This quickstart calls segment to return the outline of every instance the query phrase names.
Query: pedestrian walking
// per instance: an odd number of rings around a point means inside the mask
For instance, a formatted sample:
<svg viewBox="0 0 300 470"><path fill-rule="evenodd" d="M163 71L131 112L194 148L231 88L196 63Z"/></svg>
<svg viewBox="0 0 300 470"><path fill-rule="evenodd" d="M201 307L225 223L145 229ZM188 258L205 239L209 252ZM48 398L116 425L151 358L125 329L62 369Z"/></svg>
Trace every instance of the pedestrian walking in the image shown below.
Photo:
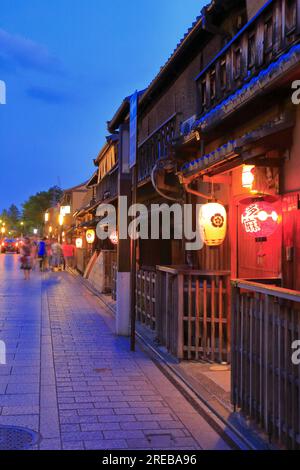
<svg viewBox="0 0 300 470"><path fill-rule="evenodd" d="M36 238L34 238L31 245L31 258L32 270L34 271L35 269L38 257L38 242Z"/></svg>
<svg viewBox="0 0 300 470"><path fill-rule="evenodd" d="M45 269L45 264L47 256L46 238L44 238L38 242L38 257L40 266L40 270L42 273Z"/></svg>
<svg viewBox="0 0 300 470"><path fill-rule="evenodd" d="M22 243L21 252L21 259L20 257L21 265L21 270L23 270L24 274L24 279L29 281L30 277L30 272L32 268L32 261L31 254L32 248L30 238L26 237L23 244Z"/></svg>
<svg viewBox="0 0 300 470"><path fill-rule="evenodd" d="M64 269L67 267L73 268L74 266L75 247L71 242L71 240L68 240L62 245L62 249L64 261Z"/></svg>
<svg viewBox="0 0 300 470"><path fill-rule="evenodd" d="M51 266L53 271L60 269L62 266L62 256L63 256L62 252L62 248L60 243L56 240L54 240L51 246Z"/></svg>

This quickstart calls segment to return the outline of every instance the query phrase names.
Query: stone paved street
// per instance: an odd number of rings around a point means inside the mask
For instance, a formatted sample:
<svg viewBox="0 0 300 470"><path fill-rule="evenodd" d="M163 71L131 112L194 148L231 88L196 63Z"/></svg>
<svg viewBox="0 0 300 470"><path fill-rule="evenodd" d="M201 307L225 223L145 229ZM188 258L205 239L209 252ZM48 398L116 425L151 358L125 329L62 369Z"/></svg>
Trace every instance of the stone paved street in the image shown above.
<svg viewBox="0 0 300 470"><path fill-rule="evenodd" d="M45 274L43 280L39 273L34 273L30 281L24 281L19 268L18 257L13 255L0 255L0 339L6 343L7 365L0 365L0 424L22 426L39 432L41 436L39 449L228 449L226 443L193 408L150 359L141 351L130 353L128 339L115 336L113 332L113 319L98 300L77 279L66 273Z"/></svg>

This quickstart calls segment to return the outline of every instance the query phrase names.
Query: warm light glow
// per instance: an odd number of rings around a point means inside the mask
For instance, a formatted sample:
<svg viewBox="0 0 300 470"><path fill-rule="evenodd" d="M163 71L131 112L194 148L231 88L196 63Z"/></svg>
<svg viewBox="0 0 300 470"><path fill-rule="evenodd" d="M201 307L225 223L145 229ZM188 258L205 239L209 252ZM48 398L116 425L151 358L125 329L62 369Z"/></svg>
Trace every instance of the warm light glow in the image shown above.
<svg viewBox="0 0 300 470"><path fill-rule="evenodd" d="M1 233L4 234L5 232L5 227L2 227L1 229Z"/></svg>
<svg viewBox="0 0 300 470"><path fill-rule="evenodd" d="M95 231L91 229L89 230L87 230L86 235L86 240L88 244L90 244L94 243L95 239Z"/></svg>
<svg viewBox="0 0 300 470"><path fill-rule="evenodd" d="M200 226L202 230L203 240L206 245L212 247L220 246L224 241L226 236L227 230L227 215L226 210L224 206L218 203L210 203L203 205L200 211Z"/></svg>
<svg viewBox="0 0 300 470"><path fill-rule="evenodd" d="M49 214L47 211L45 214L45 222L48 222L49 220Z"/></svg>
<svg viewBox="0 0 300 470"><path fill-rule="evenodd" d="M76 248L82 248L83 244L83 242L82 238L77 238L75 244L76 244Z"/></svg>
<svg viewBox="0 0 300 470"><path fill-rule="evenodd" d="M253 170L255 169L255 166L253 165L245 165L243 166L242 179L242 184L243 188L250 189L251 191L255 178Z"/></svg>
<svg viewBox="0 0 300 470"><path fill-rule="evenodd" d="M71 212L71 207L69 206L61 206L60 209L60 214L64 216L70 214Z"/></svg>
<svg viewBox="0 0 300 470"><path fill-rule="evenodd" d="M110 235L109 238L111 242L113 245L117 245L119 241L119 236L117 231L113 231Z"/></svg>
<svg viewBox="0 0 300 470"><path fill-rule="evenodd" d="M58 220L59 218L59 225L62 226L64 222L64 216L61 214L60 213Z"/></svg>
<svg viewBox="0 0 300 470"><path fill-rule="evenodd" d="M49 233L51 234L53 230L52 226L50 226L49 229Z"/></svg>
<svg viewBox="0 0 300 470"><path fill-rule="evenodd" d="M279 224L279 216L277 212L273 209L272 205L263 201L259 201L252 204L245 209L241 217L241 221L244 227L245 231L251 235L253 235L257 238L271 236L276 230Z"/></svg>

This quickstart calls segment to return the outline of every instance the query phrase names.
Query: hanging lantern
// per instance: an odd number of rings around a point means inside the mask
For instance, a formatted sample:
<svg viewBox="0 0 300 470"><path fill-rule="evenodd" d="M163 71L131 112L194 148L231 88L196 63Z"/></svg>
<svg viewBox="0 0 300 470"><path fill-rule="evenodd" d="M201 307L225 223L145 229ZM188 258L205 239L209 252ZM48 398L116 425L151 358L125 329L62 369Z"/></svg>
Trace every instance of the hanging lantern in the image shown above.
<svg viewBox="0 0 300 470"><path fill-rule="evenodd" d="M226 210L224 206L218 203L210 203L203 205L200 211L200 225L202 232L204 242L207 246L214 247L220 246L224 241L226 236L227 230L227 215Z"/></svg>
<svg viewBox="0 0 300 470"><path fill-rule="evenodd" d="M109 237L110 240L113 245L117 245L119 241L119 236L117 231L116 230L112 232Z"/></svg>
<svg viewBox="0 0 300 470"><path fill-rule="evenodd" d="M69 215L71 212L71 207L69 206L61 206L60 209L60 214L64 216L67 215Z"/></svg>
<svg viewBox="0 0 300 470"><path fill-rule="evenodd" d="M243 166L242 179L242 187L248 189L252 189L255 178L254 173L255 166L253 165L245 165Z"/></svg>
<svg viewBox="0 0 300 470"><path fill-rule="evenodd" d="M241 221L243 225L246 232L256 238L265 238L271 236L275 232L279 225L280 219L278 213L274 209L272 205L263 201L258 201L248 206L244 211L241 217Z"/></svg>
<svg viewBox="0 0 300 470"><path fill-rule="evenodd" d="M77 238L75 244L76 244L76 248L80 249L80 247L81 249L83 245L83 241L82 238Z"/></svg>
<svg viewBox="0 0 300 470"><path fill-rule="evenodd" d="M95 240L95 231L92 229L88 230L87 229L86 236L86 240L88 244L93 244Z"/></svg>

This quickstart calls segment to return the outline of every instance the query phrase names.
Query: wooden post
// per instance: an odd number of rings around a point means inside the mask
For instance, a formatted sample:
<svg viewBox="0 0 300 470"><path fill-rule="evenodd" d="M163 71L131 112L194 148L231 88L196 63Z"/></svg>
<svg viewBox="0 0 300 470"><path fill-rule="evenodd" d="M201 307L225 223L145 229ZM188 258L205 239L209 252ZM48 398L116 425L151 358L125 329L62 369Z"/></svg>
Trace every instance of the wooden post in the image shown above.
<svg viewBox="0 0 300 470"><path fill-rule="evenodd" d="M116 332L118 335L129 336L130 330L130 310L131 306L130 301L130 258L128 254L130 251L130 238L124 239L119 238L117 260L117 280L116 284L117 288L117 302L116 325ZM118 227L120 227L120 223L124 214L121 213L123 209L120 205L120 196L127 197L128 205L131 203L131 175L128 167L129 151L129 128L128 124L121 124L119 131L120 136L119 149L119 170L118 191L119 195L118 214Z"/></svg>
<svg viewBox="0 0 300 470"><path fill-rule="evenodd" d="M130 243L131 263L131 289L130 287L131 293L131 351L135 351L136 343L135 333L136 329L136 252L137 244L136 240L131 239ZM132 205L136 204L137 200L137 182L138 178L137 171L137 165L134 165L132 172Z"/></svg>
<svg viewBox="0 0 300 470"><path fill-rule="evenodd" d="M180 273L178 273L178 278L177 276L178 282L178 309L177 313L178 323L177 352L177 356L179 360L184 358L183 344L184 346L183 329L184 306L184 275Z"/></svg>

